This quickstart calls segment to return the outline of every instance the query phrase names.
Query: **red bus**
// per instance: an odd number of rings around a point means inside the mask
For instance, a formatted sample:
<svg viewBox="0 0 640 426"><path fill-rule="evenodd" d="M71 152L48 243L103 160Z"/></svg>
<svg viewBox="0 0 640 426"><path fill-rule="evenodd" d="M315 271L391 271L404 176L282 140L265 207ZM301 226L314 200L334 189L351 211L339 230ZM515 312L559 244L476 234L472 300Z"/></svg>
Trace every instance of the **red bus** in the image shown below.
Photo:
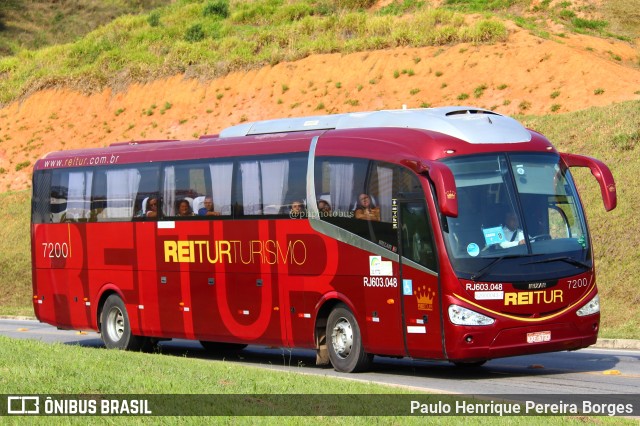
<svg viewBox="0 0 640 426"><path fill-rule="evenodd" d="M584 213L569 167L589 167L600 185L606 210L616 206L616 190L612 174L604 164L592 158L558 152L545 137L498 113L469 106L316 116L246 123L191 141L145 141L114 144L108 147L50 153L34 166L32 213L33 302L37 319L61 328L99 331L107 348L139 350L159 340L175 338L199 340L207 350L240 349L249 344L317 349L317 364L332 364L337 371L350 372L367 369L374 355L445 360L461 365L477 365L497 357L584 348L596 342L600 317L592 248Z"/></svg>

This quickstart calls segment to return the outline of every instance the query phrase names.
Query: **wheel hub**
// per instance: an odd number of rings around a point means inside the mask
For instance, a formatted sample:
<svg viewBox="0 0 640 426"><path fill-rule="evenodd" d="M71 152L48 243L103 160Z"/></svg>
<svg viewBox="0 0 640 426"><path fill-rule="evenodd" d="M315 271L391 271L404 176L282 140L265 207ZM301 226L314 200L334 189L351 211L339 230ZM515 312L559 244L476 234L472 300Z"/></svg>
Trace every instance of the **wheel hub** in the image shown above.
<svg viewBox="0 0 640 426"><path fill-rule="evenodd" d="M343 317L338 320L333 328L331 337L333 349L336 355L343 359L348 357L353 347L353 331L352 326L347 319Z"/></svg>
<svg viewBox="0 0 640 426"><path fill-rule="evenodd" d="M121 310L117 307L113 307L109 312L106 325L108 334L112 341L116 342L120 340L124 333L124 316Z"/></svg>

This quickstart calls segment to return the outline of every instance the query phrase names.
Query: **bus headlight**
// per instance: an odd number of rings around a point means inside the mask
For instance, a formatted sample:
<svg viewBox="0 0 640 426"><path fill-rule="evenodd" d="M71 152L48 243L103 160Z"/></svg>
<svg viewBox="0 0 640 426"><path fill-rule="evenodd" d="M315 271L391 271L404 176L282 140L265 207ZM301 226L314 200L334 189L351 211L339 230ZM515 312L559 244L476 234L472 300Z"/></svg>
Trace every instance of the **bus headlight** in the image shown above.
<svg viewBox="0 0 640 426"><path fill-rule="evenodd" d="M592 298L590 302L589 302L581 308L576 312L578 316L585 316L594 314L600 312L600 310L599 295L596 295L596 296Z"/></svg>
<svg viewBox="0 0 640 426"><path fill-rule="evenodd" d="M450 305L448 309L449 318L453 324L460 325L467 325L480 326L491 325L496 321L494 319L481 314L466 308L456 305Z"/></svg>

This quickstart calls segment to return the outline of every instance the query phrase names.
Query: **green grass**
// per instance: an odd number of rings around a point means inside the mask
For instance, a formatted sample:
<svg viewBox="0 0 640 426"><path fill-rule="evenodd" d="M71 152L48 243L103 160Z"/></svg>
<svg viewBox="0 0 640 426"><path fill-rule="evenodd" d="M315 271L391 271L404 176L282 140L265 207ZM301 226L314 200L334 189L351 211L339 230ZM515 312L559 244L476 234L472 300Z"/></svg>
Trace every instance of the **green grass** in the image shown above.
<svg viewBox="0 0 640 426"><path fill-rule="evenodd" d="M557 2L525 0L445 0L440 7L467 13L490 13L513 21L519 26L542 38L550 39L550 32L560 37L565 33L556 33L556 29L550 29L549 22L553 22L564 26L569 32L584 33L630 41L640 37L640 11L635 0L611 0L604 2L600 5L585 5L575 2ZM594 14L598 15L596 19L585 18Z"/></svg>
<svg viewBox="0 0 640 426"><path fill-rule="evenodd" d="M606 20L609 24L610 31L616 34L619 34L629 39L637 39L640 35L640 11L635 0L609 0L603 3L602 11Z"/></svg>
<svg viewBox="0 0 640 426"><path fill-rule="evenodd" d="M0 219L3 224L2 238L0 240L0 303L0 315L20 315L33 316L31 278L30 233L29 229L30 213L30 191L15 192L0 194Z"/></svg>
<svg viewBox="0 0 640 426"><path fill-rule="evenodd" d="M413 47L445 45L463 42L490 43L506 40L507 30L501 20L507 19L543 38L550 38L548 22L553 21L565 26L566 30L630 40L640 37L640 11L633 0L610 0L595 10L598 19L583 18L581 7L568 2L555 5L524 0L446 0L437 8L430 7L430 2L415 0L397 0L376 11L367 9L373 4L371 0L257 0L249 2L231 2L224 0L132 0L107 0L99 2L88 0L4 0L0 4L0 103L4 104L39 89L64 86L88 92L185 73L191 77L214 78L230 72L299 59L312 54L340 52L344 53L407 46ZM465 13L483 13L481 18L465 23Z"/></svg>
<svg viewBox="0 0 640 426"><path fill-rule="evenodd" d="M466 25L463 13L442 9L420 8L409 20L398 16L340 9L336 14L337 5L327 8L325 2L258 0L251 2L230 2L228 17L206 12L208 3L181 0L146 14L121 16L72 43L47 47L34 51L22 49L0 60L0 102L6 103L20 96L42 88L65 86L84 91L100 90L106 87L122 87L134 82L142 82L182 73L203 78L212 78L234 71L299 59L312 54L340 52L344 53L407 46L443 45L464 42L480 43L503 41L507 36L506 25L488 16Z"/></svg>
<svg viewBox="0 0 640 426"><path fill-rule="evenodd" d="M517 0L445 0L443 4L461 10L475 12L498 11L503 10L522 2Z"/></svg>
<svg viewBox="0 0 640 426"><path fill-rule="evenodd" d="M203 417L91 417L91 423L126 424L200 424L212 422L230 424L240 423L289 424L389 424L425 424L425 416L366 417L340 416L340 409L351 399L366 407L372 395L381 395L394 408L394 398L402 399L402 394L417 395L417 391L365 382L325 377L318 375L298 374L294 371L276 371L228 362L90 348L59 344L46 344L33 340L0 338L0 384L5 394L19 395L30 394L71 396L81 394L94 395L136 394L153 400L153 394L232 395L244 395L243 404L262 406L263 410L279 409L260 398L260 394L291 395L283 404L288 406L301 400L300 394L344 395L343 403L338 396L333 404L323 406L333 415L296 417L217 417L207 419ZM500 424L519 425L578 425L591 422L618 424L632 421L619 418L559 417L484 417L476 416L446 417L429 415L429 421L445 424L486 425ZM51 424L52 420L45 417L12 417L11 424ZM451 395L424 395L419 396L423 402L441 401L450 404L455 404L456 397ZM77 417L56 417L56 424L87 424L89 418ZM319 403L307 406L309 415L323 405ZM197 415L198 405L185 408Z"/></svg>
<svg viewBox="0 0 640 426"><path fill-rule="evenodd" d="M168 4L171 0L135 0L131 1L121 0L67 0L63 1L41 0L1 0L0 5L0 56L16 54L20 49L36 49L57 44L69 43L122 15L146 12L154 8Z"/></svg>

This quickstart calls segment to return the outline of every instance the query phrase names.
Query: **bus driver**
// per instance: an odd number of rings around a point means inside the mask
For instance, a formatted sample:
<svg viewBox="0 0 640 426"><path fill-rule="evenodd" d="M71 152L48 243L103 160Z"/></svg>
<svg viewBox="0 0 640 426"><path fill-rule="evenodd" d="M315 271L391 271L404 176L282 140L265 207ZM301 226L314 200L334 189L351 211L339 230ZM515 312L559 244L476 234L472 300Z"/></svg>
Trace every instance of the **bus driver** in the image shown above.
<svg viewBox="0 0 640 426"><path fill-rule="evenodd" d="M510 211L505 216L505 224L503 228L504 241L499 244L503 248L507 248L525 244L524 235L523 231L517 226L519 225L517 216L514 212Z"/></svg>

